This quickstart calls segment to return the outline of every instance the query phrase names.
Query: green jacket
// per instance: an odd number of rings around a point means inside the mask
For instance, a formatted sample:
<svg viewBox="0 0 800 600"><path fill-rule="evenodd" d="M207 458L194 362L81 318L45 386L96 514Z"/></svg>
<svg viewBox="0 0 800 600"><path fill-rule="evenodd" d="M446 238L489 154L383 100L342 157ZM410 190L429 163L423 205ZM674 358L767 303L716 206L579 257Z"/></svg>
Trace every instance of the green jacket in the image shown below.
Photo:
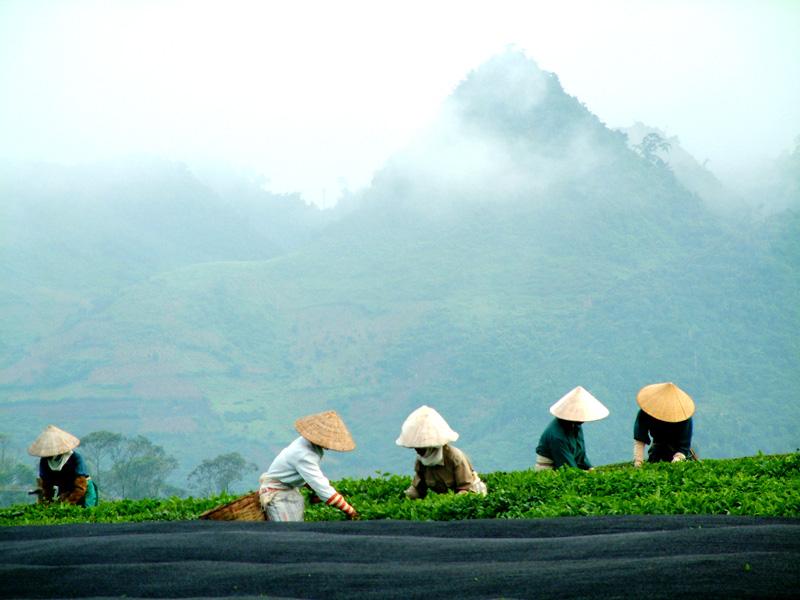
<svg viewBox="0 0 800 600"><path fill-rule="evenodd" d="M586 470L593 468L586 455L584 439L581 424L554 418L541 435L536 451L540 455L551 459L556 469L562 466L569 466Z"/></svg>

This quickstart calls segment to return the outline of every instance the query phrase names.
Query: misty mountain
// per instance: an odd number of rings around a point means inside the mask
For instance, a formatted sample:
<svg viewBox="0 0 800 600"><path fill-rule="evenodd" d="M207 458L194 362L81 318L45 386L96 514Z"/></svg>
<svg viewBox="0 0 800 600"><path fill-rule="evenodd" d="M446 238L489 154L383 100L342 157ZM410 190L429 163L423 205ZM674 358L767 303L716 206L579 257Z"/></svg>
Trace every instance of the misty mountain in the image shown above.
<svg viewBox="0 0 800 600"><path fill-rule="evenodd" d="M355 454L326 456L330 476L386 470L408 471L414 457L393 445L404 417L423 402L435 406L461 435L458 445L472 455L479 471L532 466L537 438L550 418L548 407L577 384L586 387L611 409L611 418L585 426L589 455L595 463L629 460L636 391L648 382L674 380L697 400L696 441L702 456L725 456L794 449L800 410L785 391L798 388L799 267L797 214L789 211L772 221L736 227L724 222L667 167L649 162L629 147L626 135L608 129L577 100L564 92L554 74L544 72L520 53L508 52L475 69L456 89L431 127L388 162L347 211L289 252L277 254L254 228L264 255L256 255L246 236L224 242L234 228L212 227L211 240L235 245L228 259L199 258L114 289L107 303L39 334L0 369L3 411L17 430L35 432L46 419L80 434L99 428L145 434L177 453L185 469L219 452L238 450L262 466L293 436L291 424L297 415L333 408L343 414L359 446Z"/></svg>
<svg viewBox="0 0 800 600"><path fill-rule="evenodd" d="M800 210L800 136L795 141L795 146L792 151L784 153L749 185L747 191L748 198L759 214L770 216L785 210Z"/></svg>
<svg viewBox="0 0 800 600"><path fill-rule="evenodd" d="M323 223L321 212L304 204L298 197L276 196L265 192L252 183L230 177L221 194L200 182L184 165L155 160L143 160L125 163L111 163L74 167L40 164L1 164L0 173L2 239L0 243L0 281L5 334L0 345L0 365L8 362L23 345L103 307L126 287L160 272L202 262L265 259L285 252L308 239Z"/></svg>

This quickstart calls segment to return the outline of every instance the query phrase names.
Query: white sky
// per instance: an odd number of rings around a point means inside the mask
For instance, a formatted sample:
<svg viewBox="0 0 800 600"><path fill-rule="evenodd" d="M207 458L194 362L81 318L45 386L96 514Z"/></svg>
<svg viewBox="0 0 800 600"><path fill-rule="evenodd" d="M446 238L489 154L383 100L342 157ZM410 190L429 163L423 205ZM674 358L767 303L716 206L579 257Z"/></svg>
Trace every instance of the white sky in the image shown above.
<svg viewBox="0 0 800 600"><path fill-rule="evenodd" d="M564 87L611 127L627 126L639 120L678 136L685 148L723 177L792 148L800 130L800 0L704 1L633 0L575 1L324 1L76 1L0 0L0 157L75 162L144 154L188 161L220 160L264 173L273 192L300 191L306 199L321 204L333 204L343 185L354 191L368 184L374 171L435 116L440 105L469 71L510 44L520 47L544 69L557 73Z"/></svg>

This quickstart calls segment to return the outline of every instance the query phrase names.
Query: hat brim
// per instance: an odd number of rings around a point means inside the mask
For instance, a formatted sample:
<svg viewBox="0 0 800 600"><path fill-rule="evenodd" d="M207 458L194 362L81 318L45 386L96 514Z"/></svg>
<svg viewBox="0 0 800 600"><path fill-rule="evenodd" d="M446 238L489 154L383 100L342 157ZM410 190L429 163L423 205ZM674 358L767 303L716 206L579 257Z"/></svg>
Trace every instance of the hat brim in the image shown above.
<svg viewBox="0 0 800 600"><path fill-rule="evenodd" d="M452 429L441 415L433 408L423 405L411 413L402 424L401 433L395 442L398 446L410 448L418 448L439 447L455 441L459 438L459 434Z"/></svg>
<svg viewBox="0 0 800 600"><path fill-rule="evenodd" d="M583 387L578 386L566 394L558 401L550 407L550 413L554 416L562 420L581 423L595 421L605 418L609 415L609 409Z"/></svg>
<svg viewBox="0 0 800 600"><path fill-rule="evenodd" d="M80 443L79 438L53 425L49 425L37 438L29 447L27 451L29 455L45 458L60 455L75 449Z"/></svg>
<svg viewBox="0 0 800 600"><path fill-rule="evenodd" d="M304 438L321 447L329 450L345 452L354 450L356 446L352 436L343 421L335 411L327 411L327 412L310 415L297 419L294 424L296 429Z"/></svg>
<svg viewBox="0 0 800 600"><path fill-rule="evenodd" d="M688 420L694 413L696 409L694 401L687 393L671 382L666 382L647 385L638 392L636 399L638 406L647 414L661 421L668 422L679 422Z"/></svg>

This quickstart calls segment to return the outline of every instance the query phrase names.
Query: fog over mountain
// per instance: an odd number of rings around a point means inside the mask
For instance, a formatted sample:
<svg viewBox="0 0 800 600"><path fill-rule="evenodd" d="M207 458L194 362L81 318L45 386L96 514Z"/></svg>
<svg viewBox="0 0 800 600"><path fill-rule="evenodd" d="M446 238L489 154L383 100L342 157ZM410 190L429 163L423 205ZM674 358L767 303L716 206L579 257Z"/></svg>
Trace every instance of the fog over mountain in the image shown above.
<svg viewBox="0 0 800 600"><path fill-rule="evenodd" d="M800 62L800 14L794 2L781 0L704 1L562 0L556 3L496 0L492 3L407 0L401 4L346 0L312 5L248 0L161 0L157 2L70 0L54 8L47 0L3 0L0 11L0 158L78 164L144 154L190 165L225 162L257 172L273 193L300 193L305 201L326 207L369 186L373 174L433 120L437 110L469 70L513 43L536 60L544 70L558 73L562 86L611 128L628 127L637 120L681 138L682 146L726 184L737 189L783 151L791 151L800 129Z"/></svg>
<svg viewBox="0 0 800 600"><path fill-rule="evenodd" d="M30 437L49 421L80 435L99 429L148 435L178 457L182 473L216 453L237 450L262 467L293 437L292 422L298 415L334 408L344 416L359 446L354 454L328 453L329 476L410 471L413 456L393 444L404 417L421 403L432 405L445 415L480 471L531 467L537 438L550 418L548 407L575 385L584 385L612 410L609 419L584 427L590 457L596 464L629 460L636 391L648 382L675 381L697 401L696 440L701 456L718 457L793 450L797 445L800 341L800 276L797 150L774 167L782 176L762 192L769 210L737 220L719 212L718 200L729 192L674 142L664 161L653 161L635 149L642 136L610 129L524 53L510 49L471 71L442 106L438 116L375 174L370 186L327 212L308 207L296 196L267 194L256 178L224 171L193 172L180 163L161 161L77 167L5 164L0 172L3 191L1 248L0 411L7 428Z"/></svg>

